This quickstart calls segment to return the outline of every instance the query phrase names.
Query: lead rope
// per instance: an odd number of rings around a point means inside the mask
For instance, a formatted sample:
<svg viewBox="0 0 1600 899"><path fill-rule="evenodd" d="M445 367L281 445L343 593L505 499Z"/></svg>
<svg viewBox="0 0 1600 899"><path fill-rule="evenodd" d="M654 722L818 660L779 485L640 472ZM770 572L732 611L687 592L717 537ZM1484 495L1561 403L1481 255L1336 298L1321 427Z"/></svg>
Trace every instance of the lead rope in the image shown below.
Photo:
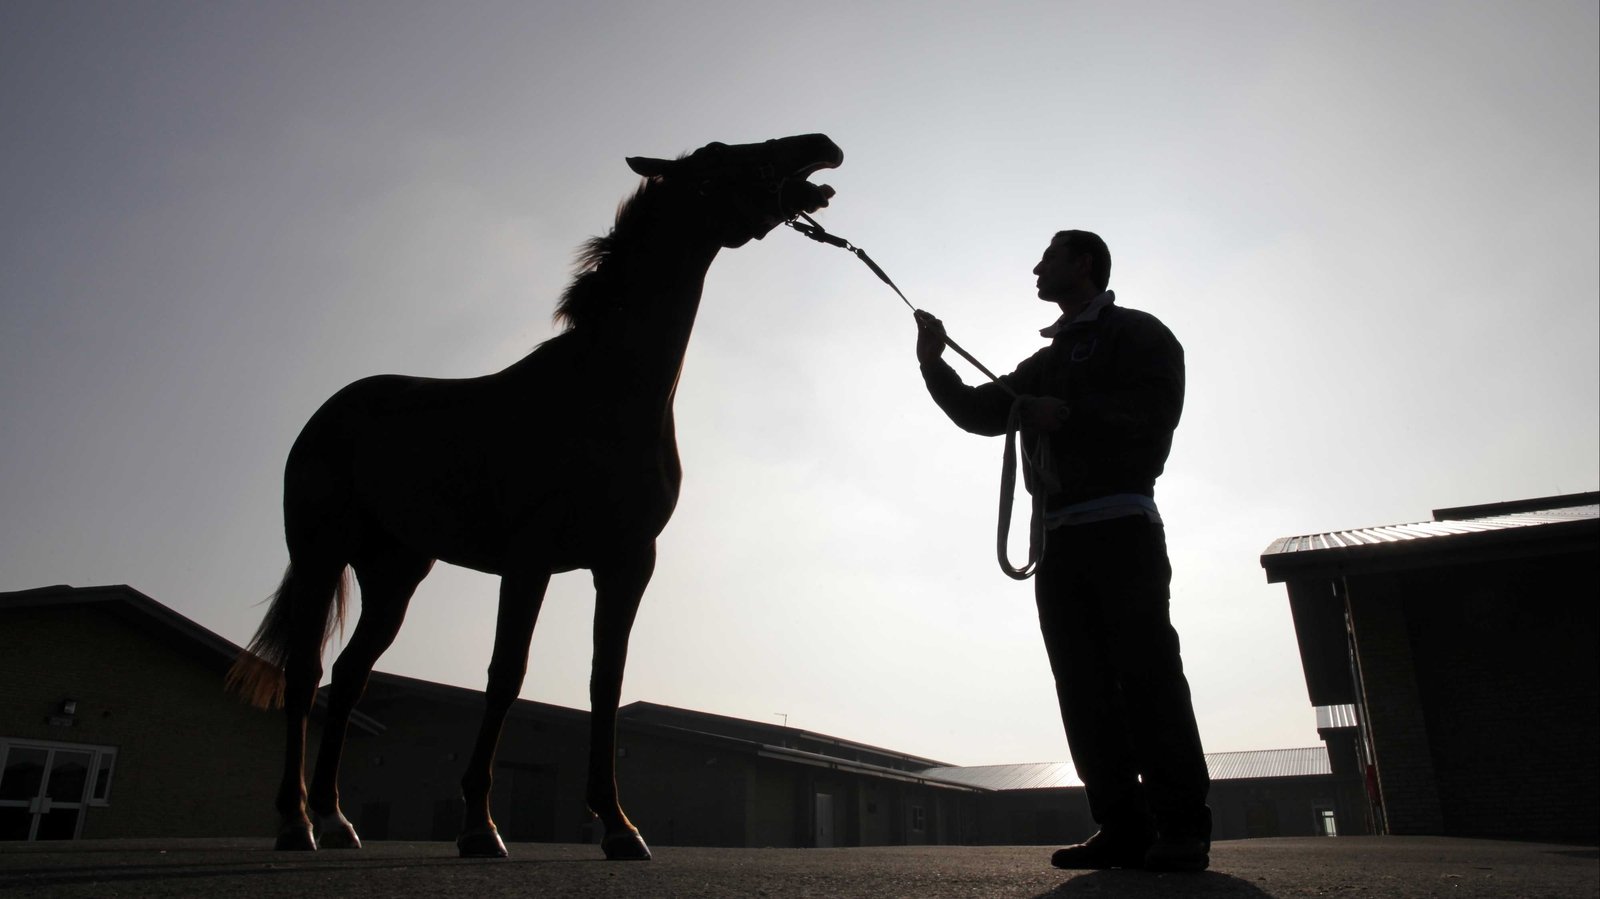
<svg viewBox="0 0 1600 899"><path fill-rule="evenodd" d="M1008 414L1002 467L997 535L997 558L1002 572L1016 580L1026 580L1036 572L1047 542L1044 507L1044 493L1055 478L1049 468L1050 455L1048 436L1040 434L1030 455L1025 443L1020 446L1020 455L1037 480L1032 491L1032 512L1030 521L1028 561L1020 569L1011 565L1008 555L1008 544L1017 470L1018 442L1016 438L1021 428L1021 409L1024 396L1019 395L974 357L946 335L944 339L946 344L1014 399ZM910 302L884 271L864 251L843 238L828 232L804 212L796 214L805 224L789 219L785 224L813 240L850 251L899 296L903 303L915 313L919 311Z"/></svg>
<svg viewBox="0 0 1600 899"><path fill-rule="evenodd" d="M1032 507L1030 520L1028 561L1021 569L1010 565L1008 554L1009 531L1013 505L1017 465L1015 448L1021 425L1021 408L1023 398L1019 396L1014 400L1008 416L1000 488L1000 500L997 533L997 557L1001 570L1008 576L1019 581L1028 579L1035 573L1047 541L1044 506L1044 485L1036 484L1032 494ZM1050 459L1048 437L1040 435L1035 447L1035 453L1041 459ZM1041 462L1030 456L1024 444L1019 452L1030 468L1040 475Z"/></svg>

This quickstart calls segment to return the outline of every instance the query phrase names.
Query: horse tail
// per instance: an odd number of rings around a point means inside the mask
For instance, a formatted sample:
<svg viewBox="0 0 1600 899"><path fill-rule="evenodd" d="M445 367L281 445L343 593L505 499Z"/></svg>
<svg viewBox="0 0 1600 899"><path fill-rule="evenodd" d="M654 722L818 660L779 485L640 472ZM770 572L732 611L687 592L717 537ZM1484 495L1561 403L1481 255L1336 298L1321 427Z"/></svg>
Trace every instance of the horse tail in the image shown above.
<svg viewBox="0 0 1600 899"><path fill-rule="evenodd" d="M308 578L291 562L278 589L271 598L267 613L248 645L239 655L227 673L224 689L236 693L245 701L259 708L276 708L283 706L285 687L285 669L296 656L311 652L320 663L321 651L335 628L343 629L350 583L349 568L342 565L329 577Z"/></svg>

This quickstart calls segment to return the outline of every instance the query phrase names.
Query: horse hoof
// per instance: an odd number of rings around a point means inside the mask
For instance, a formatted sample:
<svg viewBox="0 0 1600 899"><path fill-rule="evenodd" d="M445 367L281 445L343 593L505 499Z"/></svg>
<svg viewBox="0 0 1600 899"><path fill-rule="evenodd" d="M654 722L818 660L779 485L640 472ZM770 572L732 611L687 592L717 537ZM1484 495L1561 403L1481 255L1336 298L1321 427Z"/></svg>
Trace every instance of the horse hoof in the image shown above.
<svg viewBox="0 0 1600 899"><path fill-rule="evenodd" d="M319 816L317 831L319 835L317 844L320 849L361 849L361 842L353 826L341 813L335 812L335 814Z"/></svg>
<svg viewBox="0 0 1600 899"><path fill-rule="evenodd" d="M318 848L311 829L308 825L303 827L292 827L281 830L276 838L274 849L281 851L313 851Z"/></svg>
<svg viewBox="0 0 1600 899"><path fill-rule="evenodd" d="M483 832L462 834L457 840L459 855L463 858L504 858L509 855L497 831L491 829Z"/></svg>
<svg viewBox="0 0 1600 899"><path fill-rule="evenodd" d="M608 860L631 860L646 861L652 858L650 851L638 832L634 831L615 835L607 835L602 842L602 848Z"/></svg>

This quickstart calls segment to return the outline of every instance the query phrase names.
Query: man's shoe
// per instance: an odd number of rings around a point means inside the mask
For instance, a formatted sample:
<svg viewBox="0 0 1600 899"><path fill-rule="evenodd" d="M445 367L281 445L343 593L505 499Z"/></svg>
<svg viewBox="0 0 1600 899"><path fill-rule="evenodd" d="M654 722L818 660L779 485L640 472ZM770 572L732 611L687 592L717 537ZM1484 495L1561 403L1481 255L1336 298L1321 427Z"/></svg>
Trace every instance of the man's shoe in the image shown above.
<svg viewBox="0 0 1600 899"><path fill-rule="evenodd" d="M1202 805L1182 812L1164 814L1158 817L1156 838L1147 850L1143 866L1154 871L1196 872L1205 870L1209 865L1210 836L1212 831L1212 815L1210 809Z"/></svg>
<svg viewBox="0 0 1600 899"><path fill-rule="evenodd" d="M1209 865L1209 839L1195 834L1174 834L1160 833L1149 847L1142 858L1142 867L1155 871L1182 872L1197 872L1205 870Z"/></svg>
<svg viewBox="0 0 1600 899"><path fill-rule="evenodd" d="M1124 833L1101 830L1082 843L1068 846L1058 850L1052 856L1051 863L1054 867L1073 870L1121 868L1138 868L1143 866L1147 852L1152 847L1153 835L1147 832Z"/></svg>

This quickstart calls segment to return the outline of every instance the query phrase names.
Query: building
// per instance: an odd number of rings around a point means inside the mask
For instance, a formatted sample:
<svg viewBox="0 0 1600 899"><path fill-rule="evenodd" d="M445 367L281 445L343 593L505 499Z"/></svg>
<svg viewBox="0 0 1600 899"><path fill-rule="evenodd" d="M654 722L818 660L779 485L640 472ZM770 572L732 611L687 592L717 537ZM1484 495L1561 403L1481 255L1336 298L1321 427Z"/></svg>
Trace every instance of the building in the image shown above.
<svg viewBox="0 0 1600 899"><path fill-rule="evenodd" d="M220 685L239 648L129 587L56 587L0 594L0 790L0 840L272 834L277 824L269 800L282 764L282 717L253 709L223 695Z"/></svg>
<svg viewBox="0 0 1600 899"><path fill-rule="evenodd" d="M240 649L127 586L83 588L53 587L0 596L0 839L33 839L183 836L270 836L277 827L271 803L282 765L282 716L246 706L222 690L223 675ZM630 817L654 845L827 847L873 845L1063 843L1093 832L1086 802L1067 763L970 768L786 726L636 701L619 711L618 784ZM458 781L481 719L481 692L375 671L351 728L341 770L341 805L365 839L453 840L463 815ZM589 715L584 711L519 699L508 716L496 762L493 808L507 841L598 842L600 835L584 804ZM1326 749L1211 754L1217 838L1364 831L1359 775L1342 777L1331 769ZM320 715L313 715L309 752L314 755Z"/></svg>
<svg viewBox="0 0 1600 899"><path fill-rule="evenodd" d="M619 739L624 757L619 760L619 785L633 819L642 829L649 820L664 843L747 846L847 846L977 843L981 790L933 772L942 762L794 728L645 703L632 703L619 713ZM722 817L722 833L710 833L704 823Z"/></svg>
<svg viewBox="0 0 1600 899"><path fill-rule="evenodd" d="M619 710L618 783L628 814L650 841L664 845L813 847L940 844L1048 844L1079 840L1096 828L1070 763L963 767L786 726L636 701ZM462 814L457 780L483 708L480 692L375 672L361 707L380 728L351 738L343 767L342 794L347 814L366 838L453 839ZM1209 754L1216 839L1370 833L1359 772L1334 773L1326 749L1317 748ZM505 840L598 841L583 801L587 713L520 699L510 714L498 754L493 804Z"/></svg>
<svg viewBox="0 0 1600 899"><path fill-rule="evenodd" d="M1365 778L1374 828L1383 833L1595 842L1600 818L1600 636L1596 609L1600 578L1600 494L1587 493L1434 511L1432 521L1283 538L1272 543L1260 558L1269 582L1286 584L1311 705L1318 706L1319 726L1335 771L1355 769Z"/></svg>
<svg viewBox="0 0 1600 899"><path fill-rule="evenodd" d="M619 711L617 783L629 816L653 844L713 846L843 846L973 842L970 826L977 789L920 773L938 762L800 730L636 701ZM482 717L482 693L375 671L360 708L379 724L372 732L352 735L341 769L341 798L347 814L365 838L450 840L457 834L463 812L458 781ZM492 802L498 827L507 841L598 842L600 835L584 803L588 734L588 712L520 699L510 711L497 755Z"/></svg>
<svg viewBox="0 0 1600 899"><path fill-rule="evenodd" d="M1294 749L1208 753L1206 759L1212 784L1208 801L1213 811L1213 839L1220 840L1279 836L1354 835L1371 833L1359 774L1334 771L1324 746ZM983 790L976 842L1011 845L1070 843L1096 830L1084 792L1069 762L937 768L923 773Z"/></svg>

